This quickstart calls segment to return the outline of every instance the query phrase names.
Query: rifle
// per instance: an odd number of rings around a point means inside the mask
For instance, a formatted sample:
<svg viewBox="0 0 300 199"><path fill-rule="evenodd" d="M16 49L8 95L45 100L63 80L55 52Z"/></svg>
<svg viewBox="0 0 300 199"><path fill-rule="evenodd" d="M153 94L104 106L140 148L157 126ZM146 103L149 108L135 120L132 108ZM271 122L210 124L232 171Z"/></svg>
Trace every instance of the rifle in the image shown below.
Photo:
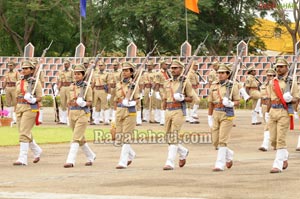
<svg viewBox="0 0 300 199"><path fill-rule="evenodd" d="M242 55L246 47L247 46L244 46L237 57L236 58L236 59L232 68L232 73L229 79L229 81L226 86L227 88L226 87L226 92L225 97L226 97L230 100L231 100L233 92L233 86L236 81L236 77L238 73L239 68L239 64L242 57ZM249 40L247 43L248 44Z"/></svg>
<svg viewBox="0 0 300 199"><path fill-rule="evenodd" d="M286 84L285 93L288 92L289 92L293 90L294 82L296 78L297 63L300 51L300 48L297 53L294 57L292 65L291 65L289 70Z"/></svg>
<svg viewBox="0 0 300 199"><path fill-rule="evenodd" d="M55 120L53 121L58 122L59 122L59 108L56 96L57 89L57 85L56 84L52 84L52 90L53 104L55 112Z"/></svg>
<svg viewBox="0 0 300 199"><path fill-rule="evenodd" d="M42 68L38 62L38 65L34 72L32 77L33 77L32 81L29 82L31 83L29 83L27 92L31 93L33 95L35 93L36 87L37 87L40 76L40 74L42 70ZM44 49L41 57L39 58L44 58L48 50L51 46L53 42L53 40L52 40L48 47ZM33 82L34 84L33 90L32 88Z"/></svg>
<svg viewBox="0 0 300 199"><path fill-rule="evenodd" d="M90 85L92 78L96 65L99 60L100 55L101 56L101 52L99 55L98 53L95 59L95 62L90 68L86 74L83 80L84 81L86 82L86 85L82 87L82 88L81 92L79 96L83 97L83 98L85 97L87 93L87 89L85 87Z"/></svg>
<svg viewBox="0 0 300 199"><path fill-rule="evenodd" d="M187 66L185 68L182 74L179 78L180 80L180 84L177 90L177 93L183 93L185 85L185 81L189 72L192 67L194 63L194 60L202 46L203 46L209 35L208 33L207 35L203 42L200 43L195 51L193 55L189 61Z"/></svg>
<svg viewBox="0 0 300 199"><path fill-rule="evenodd" d="M242 58L243 53L246 47L247 46L248 46L249 43L251 39L250 37L247 42L247 45L242 48L242 49L238 56L237 56L232 69L232 76L231 74L229 81L230 79L229 84L227 84L226 94L225 96L230 100L231 100L233 92L233 86L236 81L236 77L239 69L239 64ZM258 79L257 80L261 83ZM245 68L247 68L246 65Z"/></svg>
<svg viewBox="0 0 300 199"><path fill-rule="evenodd" d="M149 52L143 61L141 66L140 66L133 79L129 86L130 89L127 91L125 98L126 99L129 101L132 100L132 99L137 87L133 85L136 84L134 83L138 84L142 74L143 68L144 70L145 65L148 60L150 56L154 51L156 48L157 44L156 44L153 49Z"/></svg>

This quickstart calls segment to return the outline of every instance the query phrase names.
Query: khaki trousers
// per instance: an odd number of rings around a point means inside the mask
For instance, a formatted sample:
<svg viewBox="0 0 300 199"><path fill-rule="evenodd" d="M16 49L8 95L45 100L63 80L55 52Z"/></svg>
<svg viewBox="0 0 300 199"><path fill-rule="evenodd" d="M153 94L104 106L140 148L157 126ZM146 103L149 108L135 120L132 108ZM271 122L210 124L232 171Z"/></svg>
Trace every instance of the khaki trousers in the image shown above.
<svg viewBox="0 0 300 199"><path fill-rule="evenodd" d="M126 143L131 140L136 124L136 113L129 113L128 108L124 107L117 107L116 114L116 133L118 134L122 133L123 144L124 143Z"/></svg>
<svg viewBox="0 0 300 199"><path fill-rule="evenodd" d="M96 112L100 112L100 110L107 110L108 108L107 93L106 94L105 90L94 90L93 102L93 106L96 107ZM99 101L100 103L100 108L98 105L97 107Z"/></svg>
<svg viewBox="0 0 300 199"><path fill-rule="evenodd" d="M226 147L231 134L231 130L233 125L233 123L232 119L228 119L225 112L221 111L218 111L214 110L213 115L214 120L212 130L212 140L214 147Z"/></svg>
<svg viewBox="0 0 300 199"><path fill-rule="evenodd" d="M37 112L33 112L30 109L23 112L19 112L16 114L17 118L17 124L19 132L19 142L23 142L28 143L32 142L33 138L32 133L31 131L35 124L35 120L36 118Z"/></svg>
<svg viewBox="0 0 300 199"><path fill-rule="evenodd" d="M144 93L144 101L143 108L149 110L150 106L150 100L151 102L151 110L154 109L155 105L155 94L154 90L151 97L151 101L149 96L150 90L150 88L145 88Z"/></svg>
<svg viewBox="0 0 300 199"><path fill-rule="evenodd" d="M88 125L89 117L91 115L84 112L86 111L82 110L70 110L69 113L69 123L71 128L73 132L73 135L72 142L77 142L81 146L86 142L85 135L85 131Z"/></svg>
<svg viewBox="0 0 300 199"><path fill-rule="evenodd" d="M67 94L68 94L70 90L69 86L62 86L60 89L60 106L62 110L62 111L66 111L67 109ZM72 95L71 98L73 98Z"/></svg>
<svg viewBox="0 0 300 199"><path fill-rule="evenodd" d="M111 94L110 92L111 96L111 97L109 101L108 108L113 109L114 107L114 100L116 93L116 88L111 88Z"/></svg>
<svg viewBox="0 0 300 199"><path fill-rule="evenodd" d="M286 110L283 108L276 109L272 108L271 109L269 113L269 126L270 136L271 146L277 149L287 148L286 141L286 137L287 133L289 130L289 125L290 119L287 110Z"/></svg>
<svg viewBox="0 0 300 199"><path fill-rule="evenodd" d="M184 117L183 113L181 109L177 109L179 110L166 110L165 113L165 131L167 135L168 140L167 140L169 144L178 144L178 136L180 132L182 126L185 120Z"/></svg>
<svg viewBox="0 0 300 199"><path fill-rule="evenodd" d="M6 87L5 91L6 93L6 103L7 107L11 107L16 105L16 87Z"/></svg>

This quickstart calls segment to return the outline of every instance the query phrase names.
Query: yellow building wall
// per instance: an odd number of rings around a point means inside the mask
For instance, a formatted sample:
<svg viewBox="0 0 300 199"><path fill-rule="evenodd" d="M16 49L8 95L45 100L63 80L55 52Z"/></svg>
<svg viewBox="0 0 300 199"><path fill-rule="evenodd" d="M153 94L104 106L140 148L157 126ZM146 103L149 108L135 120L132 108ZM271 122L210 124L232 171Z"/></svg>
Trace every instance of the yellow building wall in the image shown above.
<svg viewBox="0 0 300 199"><path fill-rule="evenodd" d="M257 36L261 38L264 42L267 50L279 52L281 54L293 53L293 44L291 36L284 26L279 25L275 22L264 19L257 19L257 24L253 27ZM278 37L275 36L275 29L280 27L281 31L281 35ZM292 24L293 28L294 24Z"/></svg>

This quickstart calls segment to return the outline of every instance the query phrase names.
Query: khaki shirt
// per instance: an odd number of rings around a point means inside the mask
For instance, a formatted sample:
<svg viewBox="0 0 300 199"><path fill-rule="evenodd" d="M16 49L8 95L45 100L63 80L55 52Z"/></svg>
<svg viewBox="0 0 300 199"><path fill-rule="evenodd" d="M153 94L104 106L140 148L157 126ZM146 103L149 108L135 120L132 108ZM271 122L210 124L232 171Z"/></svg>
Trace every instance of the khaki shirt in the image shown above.
<svg viewBox="0 0 300 199"><path fill-rule="evenodd" d="M164 85L165 81L166 81L172 77L169 77L168 73L162 69L160 69L156 74L155 79L155 83L162 85Z"/></svg>
<svg viewBox="0 0 300 199"><path fill-rule="evenodd" d="M152 84L152 87L155 82L155 76L156 76L155 72L151 71L152 72L146 71L142 76L140 83L141 84Z"/></svg>
<svg viewBox="0 0 300 199"><path fill-rule="evenodd" d="M82 87L78 86L74 83L73 82L70 86L69 92L67 94L67 101L68 103L72 102L76 102L76 100L81 93L82 95L81 90L82 92ZM92 100L92 90L90 86L88 86L87 89L86 95L84 99L87 102L91 102ZM84 90L83 92L85 92Z"/></svg>
<svg viewBox="0 0 300 199"><path fill-rule="evenodd" d="M267 89L268 83L263 83L260 88L261 98L264 99L269 98L269 95Z"/></svg>
<svg viewBox="0 0 300 199"><path fill-rule="evenodd" d="M225 97L226 93L226 84L225 82L222 86L219 81L215 81L211 86L209 90L208 101L208 103L219 104L217 103L222 103L222 99ZM236 101L240 100L240 98L238 86L237 84L234 84L232 94L232 101Z"/></svg>
<svg viewBox="0 0 300 199"><path fill-rule="evenodd" d="M245 85L246 89L247 87L250 88L258 88L259 84L259 81L254 77L256 76L251 75L250 74L247 78Z"/></svg>
<svg viewBox="0 0 300 199"><path fill-rule="evenodd" d="M112 73L111 74L113 79L112 80L113 83L117 83L121 81L122 77L122 71L120 70L116 70L118 71L112 71Z"/></svg>
<svg viewBox="0 0 300 199"><path fill-rule="evenodd" d="M163 92L164 88L163 90L164 83L170 79L172 77L169 77L170 73L168 75L168 72L163 70L164 69L160 69L156 74L155 79L155 84L158 84L159 86L159 91L162 92Z"/></svg>
<svg viewBox="0 0 300 199"><path fill-rule="evenodd" d="M5 77L4 82L9 83L15 83L20 80L20 76L19 72L18 72L14 69L12 72L8 71L5 75Z"/></svg>
<svg viewBox="0 0 300 199"><path fill-rule="evenodd" d="M175 102L173 95L177 92L177 88L178 89L180 85L180 81L176 79L176 80L173 78L165 82L164 86L163 99L165 99L167 103L171 102ZM183 96L190 97L194 98L193 92L194 92L191 85L190 81L187 79L186 78L185 84L185 88L183 92L181 92L185 95Z"/></svg>
<svg viewBox="0 0 300 199"><path fill-rule="evenodd" d="M31 108L30 104L17 103L16 109L16 113L18 113L26 111L31 109ZM21 91L21 81L23 81L23 80L19 80L16 84L16 93L17 99L24 99L24 96L22 92ZM41 98L42 96L42 87L40 82L38 82L36 87L35 92L33 96L37 98ZM28 81L24 79L24 85L25 95L28 89ZM33 83L32 88L33 90L34 85Z"/></svg>
<svg viewBox="0 0 300 199"><path fill-rule="evenodd" d="M196 89L197 89L200 82L199 79L199 77L196 72L197 71L191 70L189 74L189 77L188 77L191 83L193 88Z"/></svg>
<svg viewBox="0 0 300 199"><path fill-rule="evenodd" d="M215 70L211 70L208 75L208 82L210 83L214 83L212 82L218 81L218 79L217 72Z"/></svg>
<svg viewBox="0 0 300 199"><path fill-rule="evenodd" d="M275 77L273 80L272 79L267 87L267 92L269 93L271 100L280 100L277 96L274 89L274 79L279 79L277 78L279 77ZM294 98L299 98L299 92L298 87L296 81L294 81L293 89L291 90L291 94L293 97ZM281 79L279 81L279 86L282 93L283 94L284 94L286 87L286 83L285 81L287 77L287 75L285 76Z"/></svg>
<svg viewBox="0 0 300 199"><path fill-rule="evenodd" d="M111 78L110 77L109 73L105 72L100 72L100 71L98 72L93 74L92 81L92 83L95 83L95 86L103 86L108 84L113 83L113 79Z"/></svg>
<svg viewBox="0 0 300 199"><path fill-rule="evenodd" d="M128 90L129 82L131 81L129 81L126 83L125 83L121 81L117 83L116 88L116 94L114 100L114 102L119 103L123 102L122 101L126 96L126 94ZM136 87L135 92L133 96L133 100L135 100L139 98L139 91L140 93L138 85L136 83Z"/></svg>
<svg viewBox="0 0 300 199"><path fill-rule="evenodd" d="M74 80L74 75L73 71L69 69L68 71L64 70L60 71L59 73L58 80L61 82L73 82Z"/></svg>

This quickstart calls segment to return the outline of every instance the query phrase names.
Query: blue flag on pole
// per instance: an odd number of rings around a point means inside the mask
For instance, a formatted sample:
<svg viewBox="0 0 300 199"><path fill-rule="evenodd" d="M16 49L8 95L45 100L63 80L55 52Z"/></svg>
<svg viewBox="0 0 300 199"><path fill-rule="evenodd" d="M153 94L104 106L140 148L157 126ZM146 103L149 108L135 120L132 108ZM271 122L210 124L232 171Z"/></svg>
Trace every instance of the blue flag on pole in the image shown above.
<svg viewBox="0 0 300 199"><path fill-rule="evenodd" d="M80 0L80 15L85 18L86 16L86 0Z"/></svg>

